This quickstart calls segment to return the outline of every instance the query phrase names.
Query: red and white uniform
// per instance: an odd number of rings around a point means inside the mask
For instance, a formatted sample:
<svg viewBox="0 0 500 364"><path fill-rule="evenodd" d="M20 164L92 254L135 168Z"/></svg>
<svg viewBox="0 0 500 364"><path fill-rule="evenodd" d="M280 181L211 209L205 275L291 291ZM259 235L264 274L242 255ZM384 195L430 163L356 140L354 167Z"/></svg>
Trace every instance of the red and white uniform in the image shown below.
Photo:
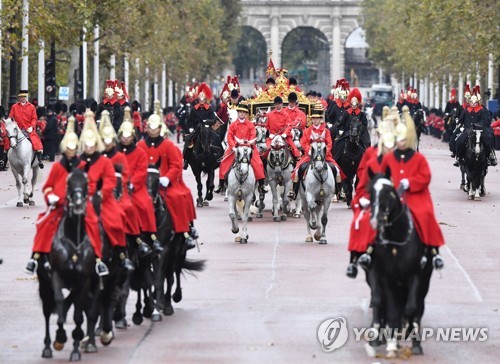
<svg viewBox="0 0 500 364"><path fill-rule="evenodd" d="M294 178L301 165L305 163L310 161L310 154L311 143L315 141L324 141L326 144L326 152L325 161L334 165L335 165L340 172L341 176L341 179L345 179L345 176L331 154L332 146L333 144L330 132L326 127L326 123L320 123L316 128L313 124L304 131L300 141L301 146L304 153L300 160L297 164L293 172L292 177Z"/></svg>
<svg viewBox="0 0 500 364"><path fill-rule="evenodd" d="M88 184L88 193L90 198L97 192L99 187L102 198L100 216L104 230L109 239L111 246L126 246L124 227L123 221L124 219L124 213L114 196L113 192L116 186L116 178L113 163L107 158L98 153L94 153L93 155L89 156L82 154L81 158L83 163L78 167L87 172ZM87 215L95 214L94 208L88 209L93 203L87 203Z"/></svg>
<svg viewBox="0 0 500 364"><path fill-rule="evenodd" d="M61 220L64 215L64 206L66 203L66 184L67 178L72 168L71 163L76 164L76 166L81 163L77 157L71 162L64 156L61 160L53 164L48 177L42 189L46 202L48 194L54 194L60 198L56 204L54 209L50 209L39 214L36 224L36 234L34 238L33 252L46 253L50 253L54 237L58 229ZM91 244L97 257L102 258L102 244L97 215L94 210L90 200L87 204L87 209L85 217L85 228Z"/></svg>
<svg viewBox="0 0 500 364"><path fill-rule="evenodd" d="M295 145L292 139L291 131L292 127L289 124L289 115L284 107L279 111L275 109L268 113L267 116L266 127L269 131L269 135L279 135L286 134L285 140L291 150L294 157L300 157L301 153ZM272 140L270 137L266 141L268 151L265 156L269 153L270 148Z"/></svg>
<svg viewBox="0 0 500 364"><path fill-rule="evenodd" d="M35 151L42 151L43 147L40 138L37 133L37 120L36 110L34 105L28 102L26 102L23 104L20 102L15 103L10 110L9 117L13 118L18 125L20 129L25 130L31 127L33 132L29 133L29 138Z"/></svg>
<svg viewBox="0 0 500 364"><path fill-rule="evenodd" d="M130 174L129 177L130 182L133 186L133 190L131 194L131 200L138 213L141 231L147 233L156 233L156 218L155 218L153 202L147 190L147 179L148 157L144 150L133 144L129 146L122 146L121 150L126 156L129 167Z"/></svg>
<svg viewBox="0 0 500 364"><path fill-rule="evenodd" d="M131 235L140 235L140 228L138 211L134 207L131 200L128 187L129 185L130 172L127 157L115 148L108 152L103 152L103 155L111 160L114 166L121 166L122 194L118 202L120 206L125 213L124 223L125 233Z"/></svg>
<svg viewBox="0 0 500 364"><path fill-rule="evenodd" d="M10 141L4 123L0 123L0 147L1 148L6 152L10 149Z"/></svg>
<svg viewBox="0 0 500 364"><path fill-rule="evenodd" d="M292 108L288 107L284 109L284 111L288 118L287 122L290 127L291 128L298 129L302 131L306 128L307 119L306 114L298 107L296 106Z"/></svg>
<svg viewBox="0 0 500 364"><path fill-rule="evenodd" d="M402 153L397 150L384 156L381 168L384 172L387 167L390 169L393 182L395 187L398 188L401 180L406 178L409 182L409 188L405 194L406 203L412 214L416 230L422 242L427 245L437 247L444 245L444 239L440 228L435 217L433 203L430 195L429 186L431 179L431 172L428 164L424 156L418 152L406 151Z"/></svg>
<svg viewBox="0 0 500 364"><path fill-rule="evenodd" d="M157 164L159 161L159 167L160 177L167 177L170 181L166 188L160 187L160 193L166 202L167 208L172 218L173 226L176 233L190 232L190 223L196 219L196 214L191 191L184 182L182 177L183 163L182 152L169 140L161 137L153 138L148 137L144 140L142 140L137 144L138 148L147 153L149 164Z"/></svg>
<svg viewBox="0 0 500 364"><path fill-rule="evenodd" d="M234 155L233 148L237 146L236 138L248 141L256 139L256 132L255 125L246 118L244 121L238 120L229 125L227 133L227 140L228 146L221 162L219 171L220 173L220 179L224 179L226 175L229 171L234 161ZM255 144L252 147L252 154L251 165L253 169L256 180L265 179L264 167L257 148Z"/></svg>

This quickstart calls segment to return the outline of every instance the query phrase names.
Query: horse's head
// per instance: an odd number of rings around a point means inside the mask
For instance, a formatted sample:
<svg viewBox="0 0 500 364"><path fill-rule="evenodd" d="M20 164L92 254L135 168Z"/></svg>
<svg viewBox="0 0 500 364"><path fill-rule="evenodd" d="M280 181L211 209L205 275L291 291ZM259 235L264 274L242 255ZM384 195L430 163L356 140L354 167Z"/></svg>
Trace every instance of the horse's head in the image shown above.
<svg viewBox="0 0 500 364"><path fill-rule="evenodd" d="M356 116L351 119L351 121L349 131L349 139L351 142L358 143L360 138L361 132L362 124L359 118Z"/></svg>
<svg viewBox="0 0 500 364"><path fill-rule="evenodd" d="M85 172L79 169L74 169L69 175L67 179L67 208L71 217L73 215L80 216L85 214L87 201L88 192L88 188L87 177Z"/></svg>
<svg viewBox="0 0 500 364"><path fill-rule="evenodd" d="M288 149L287 145L285 141L281 135L276 135L271 142L271 149L269 155L269 159L271 167L279 166L284 167L288 164Z"/></svg>
<svg viewBox="0 0 500 364"><path fill-rule="evenodd" d="M247 172L249 168L250 162L251 164L252 152L253 148L252 147L253 143L255 143L255 139L250 141L246 141L236 138L237 143L236 150L235 160L238 167L241 172Z"/></svg>
<svg viewBox="0 0 500 364"><path fill-rule="evenodd" d="M159 180L160 176L159 167L159 163L153 165L152 164L148 166L147 182L147 186L148 192L151 197L154 201L156 201L159 191Z"/></svg>
<svg viewBox="0 0 500 364"><path fill-rule="evenodd" d="M11 147L15 148L17 147L17 143L18 135L20 132L20 130L17 124L13 119L9 118L8 118L4 120L6 133L7 133L7 137L9 138Z"/></svg>
<svg viewBox="0 0 500 364"><path fill-rule="evenodd" d="M398 206L401 206L400 198L390 179L389 172L387 172L387 175L379 174L373 175L369 169L371 180L369 187L371 206L371 218L370 222L373 229L378 230L382 230L390 224L392 214Z"/></svg>
<svg viewBox="0 0 500 364"><path fill-rule="evenodd" d="M297 128L292 128L291 132L292 140L296 146L300 149L301 147L300 143L300 139L302 134L301 130Z"/></svg>
<svg viewBox="0 0 500 364"><path fill-rule="evenodd" d="M316 140L311 143L311 147L310 151L311 155L311 161L314 167L314 169L318 170L325 169L327 168L326 163L326 144L324 141L320 140Z"/></svg>
<svg viewBox="0 0 500 364"><path fill-rule="evenodd" d="M478 158L481 153L484 149L484 146L482 142L481 144L481 137L483 130L481 125L473 125L468 138L467 148Z"/></svg>

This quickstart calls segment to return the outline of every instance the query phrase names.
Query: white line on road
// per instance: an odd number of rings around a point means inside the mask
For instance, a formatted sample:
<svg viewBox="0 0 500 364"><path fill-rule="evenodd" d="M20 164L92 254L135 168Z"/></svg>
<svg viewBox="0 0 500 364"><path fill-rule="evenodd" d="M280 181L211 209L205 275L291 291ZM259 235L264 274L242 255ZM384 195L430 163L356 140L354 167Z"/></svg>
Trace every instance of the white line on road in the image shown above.
<svg viewBox="0 0 500 364"><path fill-rule="evenodd" d="M483 302L483 299L478 289L466 271L455 256L454 255L451 250L447 245L443 246L445 247L450 255L457 265L458 267L462 272L469 283L474 293L474 295L478 301L479 302Z"/></svg>
<svg viewBox="0 0 500 364"><path fill-rule="evenodd" d="M277 254L277 250L280 240L279 236L280 230L281 229L277 229L275 243L273 251L273 255L271 263L272 272L271 273L271 281L266 291L265 298L269 300L269 294L273 287L275 281L276 275L276 263L275 265Z"/></svg>

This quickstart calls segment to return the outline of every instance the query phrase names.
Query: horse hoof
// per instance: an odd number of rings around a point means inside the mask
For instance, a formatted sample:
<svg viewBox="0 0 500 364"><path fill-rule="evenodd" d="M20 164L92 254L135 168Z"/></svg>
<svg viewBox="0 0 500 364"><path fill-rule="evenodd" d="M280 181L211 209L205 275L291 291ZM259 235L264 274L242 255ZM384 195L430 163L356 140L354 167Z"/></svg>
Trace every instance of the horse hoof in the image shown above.
<svg viewBox="0 0 500 364"><path fill-rule="evenodd" d="M49 348L45 348L42 352L42 358L52 358L52 350Z"/></svg>
<svg viewBox="0 0 500 364"><path fill-rule="evenodd" d="M61 342L54 341L53 346L56 351L61 351L64 347L64 343L59 343Z"/></svg>
<svg viewBox="0 0 500 364"><path fill-rule="evenodd" d="M241 238L242 237L238 236L235 238L235 242L238 243L240 242Z"/></svg>
<svg viewBox="0 0 500 364"><path fill-rule="evenodd" d="M85 353L97 353L98 351L97 345L88 343L85 347Z"/></svg>
<svg viewBox="0 0 500 364"><path fill-rule="evenodd" d="M253 220L253 219L250 215L247 220L247 222L252 222Z"/></svg>
<svg viewBox="0 0 500 364"><path fill-rule="evenodd" d="M321 240L320 238L319 244L327 244L327 239L326 238L322 238Z"/></svg>
<svg viewBox="0 0 500 364"><path fill-rule="evenodd" d="M204 205L202 206L209 206L209 202L206 200L205 201L204 200L202 204Z"/></svg>
<svg viewBox="0 0 500 364"><path fill-rule="evenodd" d="M468 196L469 201L470 200L473 200L474 198L474 196Z"/></svg>
<svg viewBox="0 0 500 364"><path fill-rule="evenodd" d="M70 361L72 362L77 361L81 361L81 356L80 352L76 351L77 352L72 352L70 356Z"/></svg>
<svg viewBox="0 0 500 364"><path fill-rule="evenodd" d="M386 356L387 359L393 359L397 358L398 354L397 350L389 350L391 351L387 351Z"/></svg>
<svg viewBox="0 0 500 364"><path fill-rule="evenodd" d="M203 207L203 203L199 202L198 201L196 206L199 207Z"/></svg>
<svg viewBox="0 0 500 364"><path fill-rule="evenodd" d="M301 214L297 213L296 213L292 216L297 219L300 218L301 218Z"/></svg>
<svg viewBox="0 0 500 364"><path fill-rule="evenodd" d="M281 217L281 221L286 221L287 220L287 216L286 215L282 215Z"/></svg>
<svg viewBox="0 0 500 364"><path fill-rule="evenodd" d="M477 196L475 196L474 199L474 201L481 201L482 200L481 197Z"/></svg>
<svg viewBox="0 0 500 364"><path fill-rule="evenodd" d="M273 216L273 221L276 222L280 222L281 221L280 217L276 216L274 218Z"/></svg>
<svg viewBox="0 0 500 364"><path fill-rule="evenodd" d="M231 230L233 234L237 234L239 232L239 228L238 227L235 229L232 228Z"/></svg>
<svg viewBox="0 0 500 364"><path fill-rule="evenodd" d="M172 297L173 301L176 303L180 302L182 299L182 291L180 289L175 291Z"/></svg>
<svg viewBox="0 0 500 364"><path fill-rule="evenodd" d="M166 307L163 310L163 314L167 316L170 316L174 314L174 310L172 306L171 305Z"/></svg>
<svg viewBox="0 0 500 364"><path fill-rule="evenodd" d="M135 312L133 315L132 320L135 325L141 325L143 321L143 317L139 312Z"/></svg>
<svg viewBox="0 0 500 364"><path fill-rule="evenodd" d="M412 355L422 355L424 354L423 351L422 347L420 345L418 346L412 346Z"/></svg>
<svg viewBox="0 0 500 364"><path fill-rule="evenodd" d="M115 328L118 329L127 329L128 326L127 321L126 319L122 319L115 322Z"/></svg>
<svg viewBox="0 0 500 364"><path fill-rule="evenodd" d="M224 201L227 202L228 201L228 197L224 197Z"/></svg>
<svg viewBox="0 0 500 364"><path fill-rule="evenodd" d="M142 313L143 317L150 319L152 315L153 312L151 308L147 306L145 306Z"/></svg>
<svg viewBox="0 0 500 364"><path fill-rule="evenodd" d="M241 238L240 240L240 244L247 244L247 242L248 242L246 238Z"/></svg>
<svg viewBox="0 0 500 364"><path fill-rule="evenodd" d="M114 334L113 331L111 331L107 333L103 331L101 335L100 336L100 340L103 345L106 346L110 345L114 338Z"/></svg>
<svg viewBox="0 0 500 364"><path fill-rule="evenodd" d="M313 241L313 240L312 236L308 236L307 238L306 236L305 242L308 243L312 243Z"/></svg>
<svg viewBox="0 0 500 364"><path fill-rule="evenodd" d="M154 322L158 322L162 321L162 315L159 313L153 313L151 317L151 321Z"/></svg>
<svg viewBox="0 0 500 364"><path fill-rule="evenodd" d="M23 203L21 202L17 202L16 207L23 207Z"/></svg>
<svg viewBox="0 0 500 364"><path fill-rule="evenodd" d="M321 237L321 234L314 234L314 238L316 241L320 241Z"/></svg>
<svg viewBox="0 0 500 364"><path fill-rule="evenodd" d="M24 198L23 200L24 204L28 204L29 202L29 198Z"/></svg>
<svg viewBox="0 0 500 364"><path fill-rule="evenodd" d="M29 202L29 206L35 206L35 201L31 200Z"/></svg>
<svg viewBox="0 0 500 364"><path fill-rule="evenodd" d="M100 336L102 332L102 327L96 327L95 332L94 331L95 336Z"/></svg>
<svg viewBox="0 0 500 364"><path fill-rule="evenodd" d="M263 214L261 213L257 213L256 216L256 218L262 218L263 216Z"/></svg>

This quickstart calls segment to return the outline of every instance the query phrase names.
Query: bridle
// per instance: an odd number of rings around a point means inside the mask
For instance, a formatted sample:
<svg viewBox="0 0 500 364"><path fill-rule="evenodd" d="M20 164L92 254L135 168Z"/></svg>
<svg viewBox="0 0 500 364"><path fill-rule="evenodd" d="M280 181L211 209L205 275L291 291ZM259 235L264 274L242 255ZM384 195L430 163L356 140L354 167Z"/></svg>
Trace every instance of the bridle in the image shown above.
<svg viewBox="0 0 500 364"><path fill-rule="evenodd" d="M22 133L21 131L22 137L19 138L20 130L18 124L13 120L10 122L14 125L15 135L10 135L9 131L6 123L6 129L7 135L9 139L10 140L14 138L15 138L16 142L17 143L11 143L13 149L14 148L15 149L19 143L25 139L29 138L28 137L23 131Z"/></svg>
<svg viewBox="0 0 500 364"><path fill-rule="evenodd" d="M327 152L323 153L323 149L319 150L320 147L326 149L326 144L321 141L316 141L313 143L315 147L312 146L312 150L311 161L313 165L313 174L317 181L323 185L326 181L328 177L328 167L326 161L326 153ZM322 162L319 169L316 162ZM325 172L326 170L326 176Z"/></svg>
<svg viewBox="0 0 500 364"><path fill-rule="evenodd" d="M235 175L239 183L242 184L246 181L249 175L249 167L246 171L242 171L241 166L243 164L250 164L251 156L251 151L249 156L248 154L248 150L246 147L243 152L243 155L240 156L239 149L235 156L237 156L235 166L236 166L235 171ZM240 145L240 147L242 146L247 147L251 147L248 145Z"/></svg>

